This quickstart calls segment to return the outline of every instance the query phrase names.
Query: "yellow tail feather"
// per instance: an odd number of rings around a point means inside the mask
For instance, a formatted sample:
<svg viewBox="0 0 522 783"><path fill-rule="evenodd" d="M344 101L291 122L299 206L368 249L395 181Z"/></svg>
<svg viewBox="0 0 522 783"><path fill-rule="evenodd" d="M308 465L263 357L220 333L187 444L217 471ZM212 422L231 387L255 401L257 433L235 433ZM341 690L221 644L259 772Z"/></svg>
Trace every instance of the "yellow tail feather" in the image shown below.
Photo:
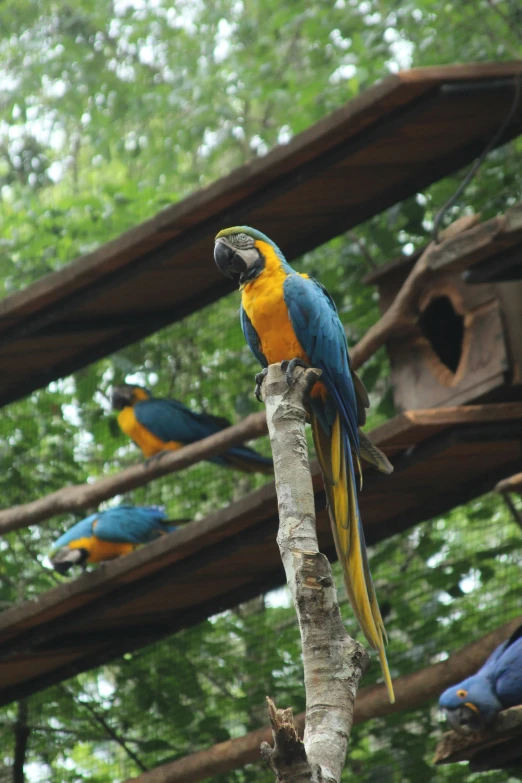
<svg viewBox="0 0 522 783"><path fill-rule="evenodd" d="M395 697L392 680L389 669L385 650L383 645L379 650L379 658L384 679L390 703L393 704L395 703Z"/></svg>
<svg viewBox="0 0 522 783"><path fill-rule="evenodd" d="M332 429L330 453L331 454L332 476L334 485L338 483L340 479L344 456L344 451L342 441L341 429L339 416L337 416Z"/></svg>
<svg viewBox="0 0 522 783"><path fill-rule="evenodd" d="M260 473L265 475L269 475L273 474L273 466L269 463L264 463L253 458L251 460L250 458L237 455L225 454L223 456L229 466L236 468L246 473Z"/></svg>
<svg viewBox="0 0 522 783"><path fill-rule="evenodd" d="M338 416L333 426L329 454L327 439L315 417L311 417L316 450L323 474L334 539L338 556L343 568L343 575L348 596L357 620L369 644L378 652L384 679L387 689L390 702L394 702L393 687L384 648L386 633L370 572L360 525L355 482L347 465L342 433ZM337 476L338 480L334 483L332 479Z"/></svg>
<svg viewBox="0 0 522 783"><path fill-rule="evenodd" d="M323 475L326 484L332 486L336 484L336 480L333 475L331 461L331 455L330 440L323 431L316 416L312 414L310 419L312 428L314 442L316 453Z"/></svg>
<svg viewBox="0 0 522 783"><path fill-rule="evenodd" d="M393 472L393 467L386 456L369 438L363 431L359 430L360 454L363 459L382 473L389 474Z"/></svg>

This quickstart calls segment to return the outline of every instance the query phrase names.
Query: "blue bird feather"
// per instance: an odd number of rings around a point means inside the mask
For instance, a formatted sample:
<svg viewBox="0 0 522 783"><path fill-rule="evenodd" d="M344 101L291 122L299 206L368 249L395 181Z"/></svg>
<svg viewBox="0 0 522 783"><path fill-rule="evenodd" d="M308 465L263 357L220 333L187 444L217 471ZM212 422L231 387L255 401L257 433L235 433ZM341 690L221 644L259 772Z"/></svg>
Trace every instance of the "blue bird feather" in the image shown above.
<svg viewBox="0 0 522 783"><path fill-rule="evenodd" d="M487 724L494 720L499 711L522 703L522 624L511 636L493 652L476 674L445 690L439 698L439 705L445 712L451 726L462 733L483 728Z"/></svg>
<svg viewBox="0 0 522 783"><path fill-rule="evenodd" d="M163 524L166 517L165 510L161 507L155 506L143 507L127 505L122 505L91 515L75 524L53 544L51 554L77 540L95 535L102 540L117 543L123 543L140 544L149 542L161 535L175 530L176 526Z"/></svg>
<svg viewBox="0 0 522 783"><path fill-rule="evenodd" d="M196 413L178 400L156 398L147 390L142 387L125 384L114 389L113 394L113 405L115 397L122 412L118 418L123 429L129 433L122 425L120 418L126 411L132 410L135 420L142 429L153 436L157 445L151 450L152 454L159 452L163 446L167 449L193 443L223 430L230 426L230 422L225 418L205 413ZM253 449L243 444L229 449L222 454L212 457L209 461L220 465L237 468L247 472L271 473L273 469L272 460L259 454ZM135 438L142 449L142 444Z"/></svg>
<svg viewBox="0 0 522 783"><path fill-rule="evenodd" d="M333 300L325 288L317 281L293 271L279 248L263 233L246 226L237 226L220 231L216 237L215 260L222 271L230 277L238 275L242 292L241 325L248 346L262 367L285 360L307 361L322 372L320 382L313 388L310 402L312 426L317 455L322 469L336 547L343 569L347 591L355 614L368 641L378 652L390 700L394 700L392 683L384 649L386 635L369 568L357 497L356 465L360 466L360 456L385 474L391 472L392 467L384 455L358 428L365 422L365 409L370 403L362 383L352 371L345 332Z"/></svg>

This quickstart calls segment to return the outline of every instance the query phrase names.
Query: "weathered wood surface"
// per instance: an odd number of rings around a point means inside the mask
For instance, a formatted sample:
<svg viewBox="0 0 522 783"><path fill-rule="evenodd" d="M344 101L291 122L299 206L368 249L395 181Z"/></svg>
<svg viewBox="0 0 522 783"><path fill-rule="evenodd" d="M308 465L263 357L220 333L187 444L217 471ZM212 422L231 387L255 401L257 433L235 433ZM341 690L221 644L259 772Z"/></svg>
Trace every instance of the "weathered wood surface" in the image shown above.
<svg viewBox="0 0 522 783"><path fill-rule="evenodd" d="M360 688L355 705L354 724L393 713L415 709L438 697L444 689L475 672L499 644L506 639L521 622L521 615L487 635L476 640L450 655L448 659L415 672L394 679L394 686L397 698L394 706L389 703L384 685ZM242 737L224 742L156 768L136 778L128 779L127 783L161 783L195 783L260 760L259 744L270 739L270 729L267 725ZM295 722L302 733L306 714L301 713L295 716Z"/></svg>
<svg viewBox="0 0 522 783"><path fill-rule="evenodd" d="M161 212L157 216L0 303L0 362L4 371L0 380L0 405L5 404L151 333L231 291L233 285L220 275L212 260L213 236L223 226L244 223L261 227L283 247L289 260L315 247L462 166L482 150L512 103L514 75L522 71L521 62L426 68L390 76L289 142ZM504 136L502 143L522 131L522 109Z"/></svg>
<svg viewBox="0 0 522 783"><path fill-rule="evenodd" d="M522 764L522 706L516 706L501 712L487 730L463 736L451 731L444 734L437 745L433 761L437 765L450 764L468 760L470 764L471 771L484 771L494 769L501 769L513 764Z"/></svg>
<svg viewBox="0 0 522 783"><path fill-rule="evenodd" d="M284 578L275 541L277 526L277 506L273 482L201 521L193 522L134 553L63 584L31 600L0 614L0 705L27 695L196 623L217 612L235 606L240 595L242 601L283 583ZM406 413L374 430L373 439L390 456L396 470L390 477L367 471L360 499L361 512L368 544L372 544L488 491L501 479L513 474L522 465L522 403ZM312 467L320 548L329 556L334 553L319 467L314 463Z"/></svg>

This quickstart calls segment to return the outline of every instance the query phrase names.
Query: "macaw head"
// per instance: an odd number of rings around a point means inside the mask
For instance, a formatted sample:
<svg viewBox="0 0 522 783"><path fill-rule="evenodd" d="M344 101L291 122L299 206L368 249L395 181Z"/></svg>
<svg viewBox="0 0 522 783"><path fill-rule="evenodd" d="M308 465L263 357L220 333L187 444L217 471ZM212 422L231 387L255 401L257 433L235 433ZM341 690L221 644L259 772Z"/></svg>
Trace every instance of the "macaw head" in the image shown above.
<svg viewBox="0 0 522 783"><path fill-rule="evenodd" d="M67 573L73 565L83 565L87 560L89 556L89 551L83 547L76 548L63 547L54 552L50 560L54 570L63 575Z"/></svg>
<svg viewBox="0 0 522 783"><path fill-rule="evenodd" d="M240 284L252 281L263 271L268 253L276 257L280 263L286 263L283 254L274 242L261 232L247 226L237 226L221 230L215 238L214 259L221 272L226 276L233 279L238 279Z"/></svg>
<svg viewBox="0 0 522 783"><path fill-rule="evenodd" d="M148 400L152 397L152 393L147 389L140 386L127 384L123 384L118 386L113 387L111 401L113 409L120 411L125 407L132 406L141 401Z"/></svg>
<svg viewBox="0 0 522 783"><path fill-rule="evenodd" d="M448 689L439 697L439 705L445 714L451 728L458 733L463 735L482 730L487 723L491 722L503 707L494 692L492 683L487 676L475 675Z"/></svg>

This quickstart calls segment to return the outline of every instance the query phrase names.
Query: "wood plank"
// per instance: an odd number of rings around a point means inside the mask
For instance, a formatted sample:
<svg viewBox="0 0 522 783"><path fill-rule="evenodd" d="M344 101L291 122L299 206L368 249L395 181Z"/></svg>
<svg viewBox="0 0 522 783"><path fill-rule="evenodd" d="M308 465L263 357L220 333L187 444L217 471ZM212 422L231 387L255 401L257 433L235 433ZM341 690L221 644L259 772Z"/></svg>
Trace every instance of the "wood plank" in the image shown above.
<svg viewBox="0 0 522 783"><path fill-rule="evenodd" d="M0 703L5 703L109 660L197 622L215 612L234 606L238 599L281 584L284 578L275 542L277 522L274 488L271 483L231 506L199 522L195 522L138 551L0 614ZM514 464L521 465L522 451L521 403L495 406L472 406L462 409L410 412L379 428L381 443L402 441L408 444L395 459L396 471L389 477L369 471L360 499L366 537L370 545L487 491L500 479L512 474ZM318 467L312 466L320 546L330 556L334 552ZM14 686L3 676L18 661L21 667ZM51 651L56 652L56 666L52 665ZM85 637L91 635L92 644L85 645Z"/></svg>
<svg viewBox="0 0 522 783"><path fill-rule="evenodd" d="M139 339L230 292L234 285L221 276L211 259L213 234L225 225L244 222L260 225L283 247L290 260L430 184L473 158L489 139L492 125L510 102L513 75L520 71L520 63L497 63L415 70L410 75L394 74L285 144L183 200L104 246L0 302L0 361L5 371L0 382L0 406ZM155 320L97 331L91 345L84 346L80 340L61 345L50 361L36 350L25 371L17 358L29 350L24 341L55 326L53 334L58 345L71 317L88 321L93 312L114 312L115 307L125 309L125 301L137 303L144 288L163 303L164 313ZM338 176L341 162L368 162L359 178ZM522 130L522 115L510 127L501 143ZM16 349L3 356L2 349L10 340ZM415 166L408 162L407 154L421 155ZM395 165L378 168L374 162L382 159ZM188 258L194 272L188 285ZM320 198L332 209L320 208ZM163 284L168 273L171 285Z"/></svg>

